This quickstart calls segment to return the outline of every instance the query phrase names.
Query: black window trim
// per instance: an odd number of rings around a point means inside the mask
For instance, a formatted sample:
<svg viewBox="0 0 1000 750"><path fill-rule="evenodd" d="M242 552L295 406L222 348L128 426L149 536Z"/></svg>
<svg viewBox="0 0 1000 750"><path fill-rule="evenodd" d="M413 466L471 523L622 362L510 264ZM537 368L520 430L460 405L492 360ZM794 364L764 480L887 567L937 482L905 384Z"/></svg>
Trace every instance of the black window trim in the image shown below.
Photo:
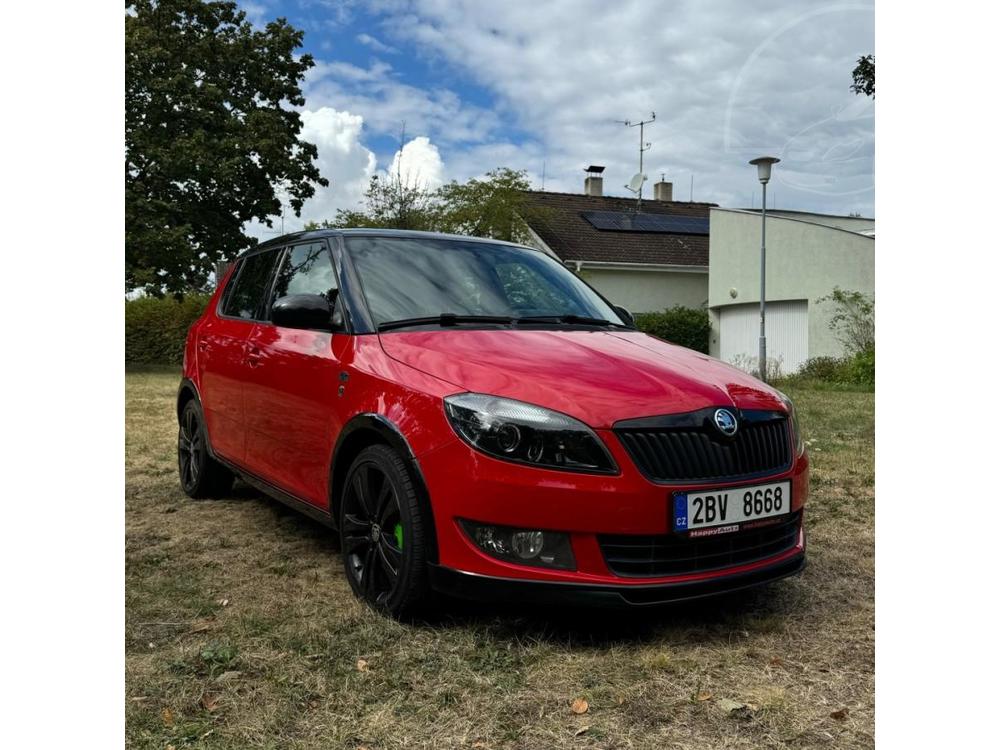
<svg viewBox="0 0 1000 750"><path fill-rule="evenodd" d="M274 325L270 319L270 309L276 301L274 297L276 287L277 277L284 261L296 247L307 245L322 245L325 249L332 266L337 286L337 300L336 304L340 304L342 284L336 259L326 238L303 239L282 246L281 255L272 272L266 300L265 319L257 322L269 325ZM345 328L347 327L345 318Z"/></svg>
<svg viewBox="0 0 1000 750"><path fill-rule="evenodd" d="M259 250L255 249L237 259L238 266L231 276L223 293L220 297L216 310L216 314L220 319L239 321L247 323L270 323L259 318L262 312L259 305L254 318L246 318L224 313L224 309L228 299L242 274L249 258L270 253L274 253L282 258L286 248L285 244L278 246L270 246ZM266 286L268 298L273 287L277 266L276 262L271 268Z"/></svg>

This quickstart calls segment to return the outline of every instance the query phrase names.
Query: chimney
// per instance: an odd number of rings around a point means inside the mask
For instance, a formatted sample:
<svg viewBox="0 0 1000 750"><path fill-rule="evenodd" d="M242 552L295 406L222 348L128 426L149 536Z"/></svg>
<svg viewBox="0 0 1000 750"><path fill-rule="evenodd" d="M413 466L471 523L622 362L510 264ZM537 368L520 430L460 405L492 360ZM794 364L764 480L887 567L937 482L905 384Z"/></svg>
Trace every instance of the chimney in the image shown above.
<svg viewBox="0 0 1000 750"><path fill-rule="evenodd" d="M599 197L603 195L603 179L602 174L605 168L604 166L596 165L591 165L584 170L587 174L584 185L584 194L588 196L594 196Z"/></svg>
<svg viewBox="0 0 1000 750"><path fill-rule="evenodd" d="M654 200L665 202L672 202L672 183L664 180L663 176L661 176L661 181L654 184Z"/></svg>

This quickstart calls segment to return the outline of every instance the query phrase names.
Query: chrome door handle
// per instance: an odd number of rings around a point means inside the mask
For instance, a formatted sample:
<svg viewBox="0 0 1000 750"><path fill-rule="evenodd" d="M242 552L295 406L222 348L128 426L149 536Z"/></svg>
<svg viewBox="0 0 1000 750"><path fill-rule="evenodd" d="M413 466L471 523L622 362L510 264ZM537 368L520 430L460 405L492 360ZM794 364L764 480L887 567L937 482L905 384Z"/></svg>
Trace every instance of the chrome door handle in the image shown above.
<svg viewBox="0 0 1000 750"><path fill-rule="evenodd" d="M258 367L262 363L263 357L263 353L260 349L252 348L248 351L247 362L250 367Z"/></svg>

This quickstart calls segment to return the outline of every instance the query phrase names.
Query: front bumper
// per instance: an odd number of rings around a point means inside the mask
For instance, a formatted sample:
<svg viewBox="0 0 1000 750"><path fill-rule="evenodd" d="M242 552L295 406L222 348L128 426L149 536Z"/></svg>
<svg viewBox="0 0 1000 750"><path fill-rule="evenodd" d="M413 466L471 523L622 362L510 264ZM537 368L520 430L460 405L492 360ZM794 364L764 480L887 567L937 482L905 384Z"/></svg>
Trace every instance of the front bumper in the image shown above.
<svg viewBox="0 0 1000 750"><path fill-rule="evenodd" d="M513 598L523 601L539 598L618 604L662 603L711 595L768 582L797 572L805 562L805 538L801 528L797 544L772 556L726 567L653 577L616 575L608 566L600 542L602 535L672 535L670 505L673 492L740 486L767 481L790 480L792 488L791 512L802 510L807 497L809 460L805 453L786 471L749 482L701 484L658 484L641 475L613 433L598 431L621 470L618 475L592 475L543 469L505 462L475 451L457 439L416 458L431 500L437 544L434 588L469 598ZM523 566L491 557L475 545L460 525L459 519L503 526L564 532L570 535L576 570Z"/></svg>
<svg viewBox="0 0 1000 750"><path fill-rule="evenodd" d="M511 602L556 605L579 605L609 608L620 608L654 606L686 601L725 594L769 583L799 573L806 565L804 550L787 559L746 572L719 577L670 583L618 585L544 581L491 577L435 565L430 568L430 584L436 591L460 598L488 602Z"/></svg>

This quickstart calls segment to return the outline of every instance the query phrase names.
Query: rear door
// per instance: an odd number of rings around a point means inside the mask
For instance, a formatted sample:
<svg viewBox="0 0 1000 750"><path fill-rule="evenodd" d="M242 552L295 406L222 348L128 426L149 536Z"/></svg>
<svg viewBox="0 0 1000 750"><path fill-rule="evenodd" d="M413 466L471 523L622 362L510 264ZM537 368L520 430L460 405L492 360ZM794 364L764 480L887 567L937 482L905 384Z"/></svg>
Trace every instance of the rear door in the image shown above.
<svg viewBox="0 0 1000 750"><path fill-rule="evenodd" d="M210 442L214 450L226 459L242 465L245 458L244 387L249 368L247 361L247 341L260 314L269 288L277 250L250 255L242 259L233 274L214 314L207 317L200 329L197 347L200 393Z"/></svg>
<svg viewBox="0 0 1000 750"><path fill-rule="evenodd" d="M325 509L328 504L327 490L329 466L333 445L341 425L337 393L341 368L340 357L349 340L346 334L278 327L266 320L256 324L248 340L248 356L253 364L248 377L245 393L248 467L263 478L304 500ZM321 294L338 304L338 281L332 256L324 239L290 246L281 259L271 295L271 301L293 294Z"/></svg>

